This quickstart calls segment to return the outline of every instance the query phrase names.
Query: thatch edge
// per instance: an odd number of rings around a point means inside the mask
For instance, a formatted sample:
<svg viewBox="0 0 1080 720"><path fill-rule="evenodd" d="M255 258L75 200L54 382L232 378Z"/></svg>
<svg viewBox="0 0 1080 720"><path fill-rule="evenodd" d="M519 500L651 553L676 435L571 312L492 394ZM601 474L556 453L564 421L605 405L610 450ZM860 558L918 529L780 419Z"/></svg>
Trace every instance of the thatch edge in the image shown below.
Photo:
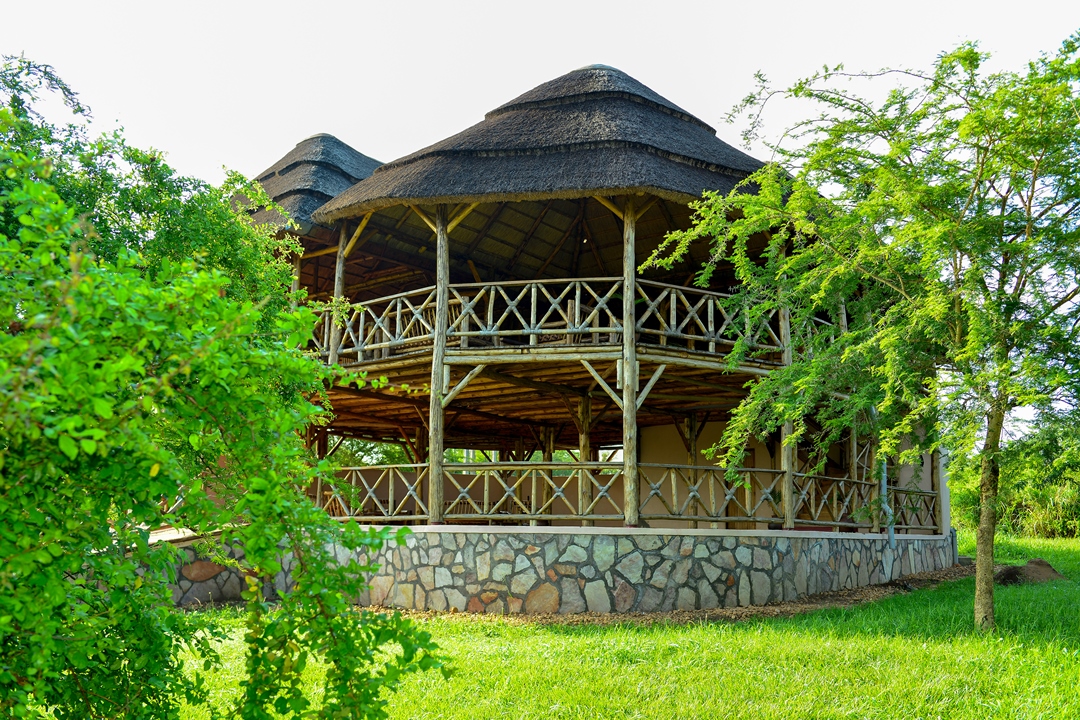
<svg viewBox="0 0 1080 720"><path fill-rule="evenodd" d="M623 187L600 187L592 189L573 189L527 193L494 193L474 195L458 195L380 198L376 200L354 204L329 213L316 212L311 216L315 222L324 225L397 206L426 206L442 204L454 205L458 204L516 202L558 200L576 200L598 196L639 195L653 195L665 200L686 204L701 197L663 188L648 186L627 186Z"/></svg>

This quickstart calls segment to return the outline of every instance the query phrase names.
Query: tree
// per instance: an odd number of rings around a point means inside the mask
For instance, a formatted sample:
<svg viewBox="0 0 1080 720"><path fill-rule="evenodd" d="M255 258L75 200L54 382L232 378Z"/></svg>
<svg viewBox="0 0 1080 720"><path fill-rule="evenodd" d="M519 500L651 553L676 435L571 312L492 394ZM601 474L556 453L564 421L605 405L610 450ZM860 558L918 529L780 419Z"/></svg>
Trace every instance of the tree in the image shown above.
<svg viewBox="0 0 1080 720"><path fill-rule="evenodd" d="M717 265L730 263L741 284L731 304L764 313L790 308L795 362L751 386L716 451L735 467L748 438L793 422L792 442L813 440L821 449L851 426L880 437L879 453L913 461L924 450L944 444L955 454L977 453L981 486L974 623L983 630L993 628L993 544L1002 434L1017 407L1034 406L1036 428L1045 415L1080 398L1080 304L1080 141L1078 36L1073 36L1055 54L1039 57L1022 72L986 72L986 56L971 44L942 55L928 72L906 71L848 74L842 68L826 69L783 90L772 90L765 79L736 111L751 111L749 138L760 132L762 111L773 98L788 98L810 105L816 114L793 126L773 148L777 158L728 195L707 194L697 205L692 229L672 234L649 263L668 265L694 241L711 242L712 258L697 278L704 283ZM878 102L859 93L860 81L879 93L888 82L886 97ZM825 321L837 329L846 319L848 333L822 332ZM739 346L733 360L754 350Z"/></svg>
<svg viewBox="0 0 1080 720"><path fill-rule="evenodd" d="M149 531L162 525L221 532L221 540L244 547L240 568L247 576L244 692L233 713L251 719L312 713L300 681L305 666L313 657L328 664L321 717L385 717L383 690L392 690L406 673L442 666L431 637L409 620L360 610L353 605L372 568L354 559L382 545L389 533L332 521L308 500L303 490L332 467L309 456L300 432L324 415L316 400L335 373L301 351L315 322L311 310L288 311L279 282L231 276L244 265L273 264L274 239L231 203L231 193L176 178L158 159L153 180L140 179L121 154L112 165L95 157L125 149L115 138L84 144L75 134L49 125L33 112L34 77L70 96L46 68L22 62L3 66L0 79L8 105L0 109L0 467L0 711L9 716L92 717L176 717L180 701L208 702L202 672L215 666L214 629L203 617L174 610L165 583L176 558L169 544L151 544ZM278 571L285 551L293 554L295 588L274 607L265 601L261 588ZM215 238L253 238L259 253L235 261L213 250ZM188 238L204 264L172 259L165 238ZM206 663L191 677L180 663L186 649ZM125 190L141 196L125 213Z"/></svg>

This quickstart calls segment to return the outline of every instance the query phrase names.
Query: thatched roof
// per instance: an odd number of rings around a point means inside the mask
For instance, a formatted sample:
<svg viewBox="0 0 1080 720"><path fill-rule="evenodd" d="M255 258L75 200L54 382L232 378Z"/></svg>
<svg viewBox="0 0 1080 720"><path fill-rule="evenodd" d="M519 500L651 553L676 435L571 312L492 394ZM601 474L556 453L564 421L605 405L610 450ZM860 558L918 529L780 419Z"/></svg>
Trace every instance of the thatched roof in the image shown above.
<svg viewBox="0 0 1080 720"><path fill-rule="evenodd" d="M644 192L681 203L697 198L706 189L726 191L741 179L761 166L760 162L718 139L711 127L617 69L598 65L577 70L537 87L487 114L482 122L443 141L380 167L369 177L333 198L311 216L322 224L397 205L566 199Z"/></svg>
<svg viewBox="0 0 1080 720"><path fill-rule="evenodd" d="M332 135L318 134L299 142L291 151L256 178L273 200L283 207L300 226L303 233L312 223L312 214L319 207L358 182L370 176L380 163L356 150ZM257 222L280 222L280 216L266 211L258 211L254 216Z"/></svg>

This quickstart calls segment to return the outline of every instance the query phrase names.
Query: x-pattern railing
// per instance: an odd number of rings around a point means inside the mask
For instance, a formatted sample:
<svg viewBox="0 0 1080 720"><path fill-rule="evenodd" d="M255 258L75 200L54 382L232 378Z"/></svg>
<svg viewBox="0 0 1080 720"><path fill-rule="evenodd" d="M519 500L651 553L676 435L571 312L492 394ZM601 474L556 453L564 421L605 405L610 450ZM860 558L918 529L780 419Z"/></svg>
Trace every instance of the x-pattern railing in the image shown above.
<svg viewBox="0 0 1080 720"><path fill-rule="evenodd" d="M682 348L713 353L727 351L739 341L758 351L778 352L782 350L774 311L763 316L753 317L743 308L730 308L730 296L719 293L649 281L640 280L636 282L637 292L636 329L643 341L663 346L673 345Z"/></svg>
<svg viewBox="0 0 1080 720"><path fill-rule="evenodd" d="M888 492L889 503L894 515L894 527L898 529L923 529L936 527L936 513L938 498L937 493L913 488L889 487Z"/></svg>
<svg viewBox="0 0 1080 720"><path fill-rule="evenodd" d="M434 286L391 296L352 306L338 335L338 356L343 364L380 359L429 347L433 338L436 304L436 294ZM332 334L331 312L327 310L320 313L315 333L315 348L324 356L329 354Z"/></svg>
<svg viewBox="0 0 1080 720"><path fill-rule="evenodd" d="M526 462L447 464L444 471L444 518L449 522L518 523L560 519L588 523L597 520L623 520L623 464L608 462L538 463ZM639 510L643 520L682 520L692 523L751 522L775 524L783 519L782 489L784 472L771 469L739 468L735 480L729 479L724 469L713 466L641 464ZM324 487L319 502L333 517L369 522L425 521L430 516L427 501L428 467L425 463L345 468L337 481ZM877 490L873 481L793 473L794 525L863 529L871 527ZM896 530L933 530L936 526L937 493L916 489L889 487L889 496Z"/></svg>
<svg viewBox="0 0 1080 720"><path fill-rule="evenodd" d="M449 464L445 466L445 477L452 490L447 493L444 517L448 520L497 521L589 519L594 520L622 520L623 516L621 504L615 497L615 487L621 484L622 463L544 463L508 462L476 464ZM582 486L589 488L590 492L581 493Z"/></svg>
<svg viewBox="0 0 1080 720"><path fill-rule="evenodd" d="M697 521L720 522L752 521L761 522L774 522L783 517L781 506L781 481L784 473L777 470L753 468L739 468L737 480L730 480L724 468L677 465L641 464L639 468L642 488L647 490L640 504L640 516L646 519L661 519L678 518ZM656 512L657 501L665 512Z"/></svg>
<svg viewBox="0 0 1080 720"><path fill-rule="evenodd" d="M450 286L451 304L456 306L448 330L448 339L460 339L460 346L481 345L495 346L529 344L603 342L602 335L609 335L607 342L615 342L622 330L620 300L621 280L616 278L592 278L577 280L558 280L527 282L482 283Z"/></svg>
<svg viewBox="0 0 1080 720"><path fill-rule="evenodd" d="M595 344L616 345L622 341L622 278L588 278L582 279L460 284L450 286L447 337L451 347L482 347ZM642 343L710 353L725 353L741 341L757 352L780 353L779 320L775 311L753 318L745 308L732 308L729 295L638 279L636 283L635 328ZM337 356L343 364L379 360L428 348L433 342L436 308L436 289L429 287L353 305L335 334L330 310L319 314L314 334L314 350L328 358L334 336L338 339ZM828 321L814 321L812 331L833 330Z"/></svg>
<svg viewBox="0 0 1080 720"><path fill-rule="evenodd" d="M381 466L344 468L338 481L324 490L324 506L331 515L363 521L376 522L393 519L425 520L428 516L428 507L422 495L427 484L428 464L403 464Z"/></svg>
<svg viewBox="0 0 1080 720"><path fill-rule="evenodd" d="M843 527L871 527L869 510L875 495L875 482L800 473L795 473L793 481L794 496L793 501L794 517L797 524Z"/></svg>

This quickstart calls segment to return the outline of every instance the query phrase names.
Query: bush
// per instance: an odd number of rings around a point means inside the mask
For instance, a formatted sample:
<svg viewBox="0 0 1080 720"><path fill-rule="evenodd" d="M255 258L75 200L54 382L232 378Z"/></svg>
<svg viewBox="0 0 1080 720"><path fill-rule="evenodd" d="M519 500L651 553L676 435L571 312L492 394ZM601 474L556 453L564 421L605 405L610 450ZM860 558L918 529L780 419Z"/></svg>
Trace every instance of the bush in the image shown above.
<svg viewBox="0 0 1080 720"><path fill-rule="evenodd" d="M41 86L62 87L46 68L19 61L2 66L0 87L9 101L0 110L0 342L0 713L5 716L96 717L175 717L181 702L208 703L202 676L183 672L180 653L189 649L207 670L217 665L213 632L199 616L174 610L165 582L176 557L170 545L150 543L150 531L163 525L220 533L221 540L244 547L247 663L237 714L248 719L309 713L299 676L311 658L327 662L322 715L329 717L385 717L383 691L395 688L403 674L442 665L429 635L401 617L360 612L350 601L363 591L371 567L336 561L341 547L354 556L382 545L388 533L333 522L307 499L303 489L333 468L310 457L301 440L302 430L325 415L316 400L332 372L301 352L315 320L308 310L289 311L284 288L272 283L262 289L231 277L249 262L274 266L272 230L254 227L223 191L195 182L171 182L172 171L156 160L154 178L131 175L98 157L114 153L139 160L116 138L85 144L76 132L59 132L32 113L30 101ZM165 235L212 248L217 238L251 239L258 252L237 261L207 251L202 267L153 250ZM259 588L279 570L281 553L293 553L295 589L272 610ZM120 186L140 197L126 216ZM114 218L97 226L90 220L105 207ZM94 196L93 187L104 188L109 198Z"/></svg>

